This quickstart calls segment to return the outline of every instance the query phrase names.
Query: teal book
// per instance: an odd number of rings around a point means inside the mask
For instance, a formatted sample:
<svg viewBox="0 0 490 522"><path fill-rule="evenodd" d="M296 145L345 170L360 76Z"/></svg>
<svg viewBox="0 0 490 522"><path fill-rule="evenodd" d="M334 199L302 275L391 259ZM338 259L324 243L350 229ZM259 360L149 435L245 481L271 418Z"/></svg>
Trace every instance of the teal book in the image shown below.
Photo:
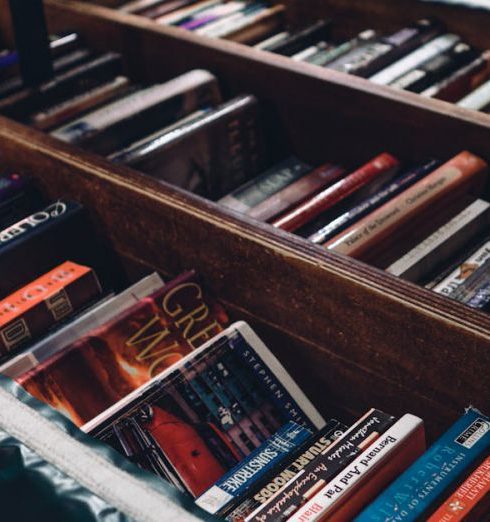
<svg viewBox="0 0 490 522"><path fill-rule="evenodd" d="M473 408L469 408L463 416L421 457L380 495L374 502L358 515L354 522L409 522L419 520L421 516L426 516L438 506L448 488L455 485L469 469L486 455L490 448L490 419Z"/></svg>

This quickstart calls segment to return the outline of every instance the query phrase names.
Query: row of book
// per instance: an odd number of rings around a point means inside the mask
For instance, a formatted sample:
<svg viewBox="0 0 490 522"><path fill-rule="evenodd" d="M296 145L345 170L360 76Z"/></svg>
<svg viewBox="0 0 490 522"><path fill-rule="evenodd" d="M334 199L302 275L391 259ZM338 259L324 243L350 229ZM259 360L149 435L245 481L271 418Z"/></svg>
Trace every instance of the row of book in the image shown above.
<svg viewBox="0 0 490 522"><path fill-rule="evenodd" d="M134 463L168 481L209 513L232 521L335 520L411 520L430 515L430 522L460 520L488 513L490 486L490 419L472 408L426 453L423 420L409 413L398 418L373 408L351 425L333 419L325 420L267 346L244 321L229 325L228 313L191 270L166 283L155 273L129 286L121 280L118 288L108 276L115 270L107 255L101 253L89 221L79 205L62 200L47 205L28 177L14 175L1 177L0 201L23 214L27 200L37 211L14 223L16 212L2 213L6 227L0 234L0 262L4 275L0 296L0 373L13 379L34 396L69 418L85 432L114 448Z"/></svg>
<svg viewBox="0 0 490 522"><path fill-rule="evenodd" d="M490 204L487 200L488 166L484 160L466 151L445 162L432 158L415 165L403 164L399 159L388 153L382 153L360 167L348 168L330 163L315 168L294 157L279 164L220 200L220 204L269 223L278 228L296 233L329 250L360 259L398 276L481 310L488 309L490 276L489 247Z"/></svg>
<svg viewBox="0 0 490 522"><path fill-rule="evenodd" d="M256 48L290 57L294 60L308 63L369 79L378 84L418 93L423 96L453 102L463 107L486 112L490 111L490 51L481 51L464 42L458 35L448 32L440 21L429 19L422 19L391 34L383 34L377 30L367 29L347 40L340 40L335 37L335 23L324 19L297 29L289 29L284 18L284 5L258 1L186 0L133 0L119 6L119 10L153 19L157 23L180 27L204 36L225 38L252 45Z"/></svg>
<svg viewBox="0 0 490 522"><path fill-rule="evenodd" d="M4 61L0 61L0 113L50 133L53 137L102 155L119 164L123 164L212 199L217 199L260 172L265 167L263 141L260 137L258 102L253 96L243 95L227 101L223 100L216 77L205 70L194 70L164 83L147 86L135 84L125 75L122 57L116 53L99 54L88 48L77 34L71 33L51 39L54 77L36 88L25 88L18 72L18 58L15 51L4 52Z"/></svg>
<svg viewBox="0 0 490 522"><path fill-rule="evenodd" d="M431 158L417 164L406 162L388 153L380 154L364 165L341 165L332 161L316 167L293 156L271 165L267 152L269 139L261 130L261 107L255 97L246 94L227 101L223 100L216 77L204 70L193 70L167 82L147 87L135 86L124 76L121 56L114 53L100 55L87 49L76 34L70 33L52 40L56 77L37 89L24 88L18 74L15 56L0 70L5 76L0 85L0 110L12 117L50 132L54 137L104 155L114 161L215 200L221 205L305 238L330 250L360 259L394 274L484 311L490 303L488 251L489 246L487 189L488 167L485 161L468 152L463 152L446 162Z"/></svg>

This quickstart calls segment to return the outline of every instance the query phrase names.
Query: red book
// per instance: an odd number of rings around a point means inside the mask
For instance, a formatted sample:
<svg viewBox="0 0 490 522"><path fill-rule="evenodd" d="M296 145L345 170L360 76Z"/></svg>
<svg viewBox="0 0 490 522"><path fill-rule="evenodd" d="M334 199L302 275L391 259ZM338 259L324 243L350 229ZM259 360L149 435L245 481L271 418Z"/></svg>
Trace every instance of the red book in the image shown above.
<svg viewBox="0 0 490 522"><path fill-rule="evenodd" d="M365 187L376 179L394 174L399 166L399 161L394 157L387 153L383 153L372 160L351 174L321 192L311 199L301 204L272 223L274 226L290 232L297 230L323 213L342 201L355 192Z"/></svg>
<svg viewBox="0 0 490 522"><path fill-rule="evenodd" d="M247 212L249 216L262 221L268 221L281 214L288 211L337 181L344 177L345 171L342 167L327 164L320 167L284 188Z"/></svg>
<svg viewBox="0 0 490 522"><path fill-rule="evenodd" d="M63 320L89 303L101 294L101 288L97 277L91 268L80 265L67 261L0 301L0 356L5 355L29 341L37 339L55 324Z"/></svg>
<svg viewBox="0 0 490 522"><path fill-rule="evenodd" d="M476 469L473 472L440 507L428 520L428 522L452 522L485 520L485 510L490 509L490 457L487 457L481 465Z"/></svg>
<svg viewBox="0 0 490 522"><path fill-rule="evenodd" d="M172 281L148 298L143 299L116 319L93 331L75 343L67 346L35 368L16 379L29 393L70 417L75 424L81 426L222 331L228 320L227 315L219 304L203 290L194 272L188 272Z"/></svg>
<svg viewBox="0 0 490 522"><path fill-rule="evenodd" d="M488 166L486 162L469 152L463 152L367 216L356 223L328 242L324 244L327 248L352 257L364 259L382 245L386 248L387 243L400 240L396 234L405 226L434 208L436 204L453 199L459 199L467 193L480 193L486 180Z"/></svg>

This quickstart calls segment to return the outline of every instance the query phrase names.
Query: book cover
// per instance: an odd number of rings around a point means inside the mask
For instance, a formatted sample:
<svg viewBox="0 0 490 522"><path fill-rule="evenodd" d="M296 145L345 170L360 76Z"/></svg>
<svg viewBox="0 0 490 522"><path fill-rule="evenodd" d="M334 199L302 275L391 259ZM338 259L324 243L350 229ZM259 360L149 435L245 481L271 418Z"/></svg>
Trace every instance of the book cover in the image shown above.
<svg viewBox="0 0 490 522"><path fill-rule="evenodd" d="M428 451L396 480L368 507L356 518L356 522L373 522L390 521L396 516L399 521L416 521L434 506L444 494L490 447L490 419L471 407L449 430L430 447Z"/></svg>
<svg viewBox="0 0 490 522"><path fill-rule="evenodd" d="M247 517L246 521L266 522L286 519L310 500L323 486L329 482L391 426L396 421L393 417L373 408L360 419L336 441L322 452L317 455L289 480L280 490Z"/></svg>
<svg viewBox="0 0 490 522"><path fill-rule="evenodd" d="M278 361L247 324L239 322L234 325L105 411L81 429L86 432L111 445L143 467L165 478L172 477L195 498L203 493L225 474L262 444L266 439L253 441L243 429L253 423L250 415L245 416L235 409L227 408L222 404L214 386L208 387L202 377L203 372L225 360L227 366L241 370L236 376L243 384L257 413L276 431L290 420L310 430L323 427L326 423ZM210 396L215 396L213 401L206 400ZM223 386L228 387L225 381L221 380Z"/></svg>
<svg viewBox="0 0 490 522"><path fill-rule="evenodd" d="M478 268L463 282L449 294L450 298L461 302L478 309L484 309L490 303L490 260L487 260Z"/></svg>
<svg viewBox="0 0 490 522"><path fill-rule="evenodd" d="M193 70L165 83L155 85L139 90L63 126L51 132L51 135L63 141L79 145L94 152L107 155L140 139L143 135L152 133L208 104L213 105L220 103L221 97L217 80L211 73L201 70Z"/></svg>
<svg viewBox="0 0 490 522"><path fill-rule="evenodd" d="M109 156L110 160L132 167L164 181L204 195L214 200L219 198L233 190L260 172L264 162L264 153L260 130L258 107L258 101L252 96L240 96L216 107L209 107L193 114L188 118L143 139Z"/></svg>
<svg viewBox="0 0 490 522"><path fill-rule="evenodd" d="M429 275L442 260L450 258L456 254L474 237L487 230L490 224L490 203L478 199L455 216L449 221L394 263L387 268L387 272L410 281L419 282Z"/></svg>
<svg viewBox="0 0 490 522"><path fill-rule="evenodd" d="M0 273L9 274L9 278L0 278L0 298L5 297L26 283L35 279L68 259L80 264L92 267L98 276L103 288L107 289L118 283L117 265L112 262L112 258L97 242L83 207L77 203L64 200L59 200L30 215L10 226L0 232Z"/></svg>
<svg viewBox="0 0 490 522"><path fill-rule="evenodd" d="M327 517L337 520L350 520L387 485L422 454L425 449L425 433L422 419L407 413L391 427L387 431L319 492L312 499L290 518L290 522L305 522L323 520Z"/></svg>
<svg viewBox="0 0 490 522"><path fill-rule="evenodd" d="M488 167L487 162L467 151L461 153L403 192L344 231L323 245L327 248L343 254L362 259L368 251L373 252L373 248L383 242L385 249L387 241L397 239L396 231L416 217L420 217L430 208L437 203L467 194L473 194L478 197L483 188L487 175Z"/></svg>
<svg viewBox="0 0 490 522"><path fill-rule="evenodd" d="M32 395L64 413L77 425L84 424L146 382L222 331L229 319L223 309L203 288L194 272L188 272L168 283L160 290L139 302L109 322L88 332L80 339L64 347L32 370L15 379Z"/></svg>
<svg viewBox="0 0 490 522"><path fill-rule="evenodd" d="M458 522L463 521L470 522L471 519L476 522L483 519L476 518L479 511L482 516L489 514L479 510L482 508L490 508L489 498L490 492L490 457L487 457L451 495L447 499L428 520L428 522Z"/></svg>
<svg viewBox="0 0 490 522"><path fill-rule="evenodd" d="M399 161L389 154L383 153L341 180L322 191L312 198L296 207L278 218L273 222L273 226L288 231L293 231L297 230L349 196L355 192L367 187L376 180L382 180L381 186L385 182L395 173L399 165ZM370 187L374 193L381 187L376 184Z"/></svg>
<svg viewBox="0 0 490 522"><path fill-rule="evenodd" d="M291 421L281 428L271 437L231 470L224 475L209 489L196 499L196 504L209 513L217 514L228 507L231 503L251 490L262 477L279 465L296 449L312 436L311 431Z"/></svg>
<svg viewBox="0 0 490 522"><path fill-rule="evenodd" d="M249 493L245 498L239 499L228 511L225 518L229 522L242 522L245 518L271 499L271 497L277 493L292 479L320 454L322 453L346 432L348 427L335 420L330 420L325 427L312 435L303 445L290 455L282 465L274 469L261 481Z"/></svg>
<svg viewBox="0 0 490 522"><path fill-rule="evenodd" d="M69 316L101 295L101 288L96 275L91 268L67 261L0 301L0 357L7 356L14 350L44 334L49 328L65 319Z"/></svg>
<svg viewBox="0 0 490 522"><path fill-rule="evenodd" d="M325 243L347 228L409 187L421 179L434 170L440 165L439 161L432 159L421 165L410 169L383 187L375 194L369 197L354 207L348 210L314 233L308 239L317 244Z"/></svg>

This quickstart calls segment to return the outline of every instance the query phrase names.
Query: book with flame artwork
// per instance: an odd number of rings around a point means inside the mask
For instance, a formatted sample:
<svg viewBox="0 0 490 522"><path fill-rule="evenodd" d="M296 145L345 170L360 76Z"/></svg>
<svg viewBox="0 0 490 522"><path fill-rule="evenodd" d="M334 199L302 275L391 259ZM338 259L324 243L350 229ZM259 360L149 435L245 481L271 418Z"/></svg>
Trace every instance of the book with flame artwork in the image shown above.
<svg viewBox="0 0 490 522"><path fill-rule="evenodd" d="M15 379L32 395L68 416L76 425L81 426L149 380L222 331L228 320L225 310L203 288L193 271L183 274L167 284L160 290L141 300L115 319L93 330L74 343L70 343L30 371Z"/></svg>
<svg viewBox="0 0 490 522"><path fill-rule="evenodd" d="M195 497L199 496L236 465L252 453L290 422L309 430L321 428L325 424L324 420L277 360L247 324L239 321L222 333L85 425L82 430L107 443L142 467L155 473Z"/></svg>

